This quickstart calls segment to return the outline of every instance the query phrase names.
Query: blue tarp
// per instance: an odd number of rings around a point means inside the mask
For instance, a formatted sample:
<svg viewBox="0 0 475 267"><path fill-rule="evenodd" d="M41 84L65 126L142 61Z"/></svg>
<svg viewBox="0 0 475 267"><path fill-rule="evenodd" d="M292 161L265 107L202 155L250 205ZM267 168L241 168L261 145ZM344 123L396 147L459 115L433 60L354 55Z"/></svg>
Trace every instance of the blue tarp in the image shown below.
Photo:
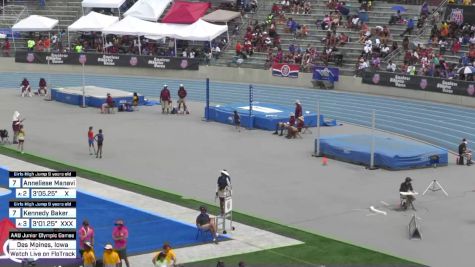
<svg viewBox="0 0 475 267"><path fill-rule="evenodd" d="M254 102L253 105L252 122L253 128L268 130L275 130L277 122L284 122L288 121L290 113L295 111L293 107L289 107L266 103ZM241 126L245 127L249 127L249 104L237 103L231 103L233 104L210 106L209 109L209 119L215 121L228 124L233 124L233 114L234 110L239 112L241 120ZM305 125L312 127L316 127L317 123L317 115L315 112L304 110L303 114L305 121ZM325 121L324 116L320 114L320 126L337 126L336 121L334 120ZM205 108L205 118L206 116L206 106Z"/></svg>
<svg viewBox="0 0 475 267"><path fill-rule="evenodd" d="M443 166L448 164L448 154L447 150L414 141L391 137L375 136L375 144L374 165L377 167L394 170L428 167L432 166L431 156L437 155L439 158L438 166ZM371 135L362 135L340 135L321 137L320 148L321 153L328 157L348 162L370 166L370 161L371 145L372 139Z"/></svg>

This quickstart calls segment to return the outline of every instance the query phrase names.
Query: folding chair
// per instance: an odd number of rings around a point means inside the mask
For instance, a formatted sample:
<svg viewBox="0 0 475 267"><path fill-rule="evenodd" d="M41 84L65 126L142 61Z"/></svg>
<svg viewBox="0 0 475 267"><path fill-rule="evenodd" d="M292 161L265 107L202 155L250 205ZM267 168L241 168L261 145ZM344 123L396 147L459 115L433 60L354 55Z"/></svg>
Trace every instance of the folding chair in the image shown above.
<svg viewBox="0 0 475 267"><path fill-rule="evenodd" d="M197 231L196 238L194 239L198 240L200 237L202 240L206 239L207 234L209 234L210 238L213 239L213 236L210 230L211 229L202 229L198 227L197 226Z"/></svg>

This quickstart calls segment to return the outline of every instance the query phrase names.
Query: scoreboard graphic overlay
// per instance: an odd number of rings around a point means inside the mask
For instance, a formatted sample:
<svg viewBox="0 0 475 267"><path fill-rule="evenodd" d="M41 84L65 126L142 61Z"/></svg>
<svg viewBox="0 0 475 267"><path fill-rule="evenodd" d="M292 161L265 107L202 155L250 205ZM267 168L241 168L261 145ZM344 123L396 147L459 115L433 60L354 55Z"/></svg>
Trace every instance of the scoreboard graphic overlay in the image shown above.
<svg viewBox="0 0 475 267"><path fill-rule="evenodd" d="M8 213L10 220L14 221L16 229L10 230L9 235L9 241L4 246L4 253L12 260L18 262L25 258L39 259L44 258L49 259L60 258L64 259L77 257L76 242L76 188L77 184L75 172L45 171L41 172L11 171L9 175L9 187L14 193L15 198L10 200Z"/></svg>

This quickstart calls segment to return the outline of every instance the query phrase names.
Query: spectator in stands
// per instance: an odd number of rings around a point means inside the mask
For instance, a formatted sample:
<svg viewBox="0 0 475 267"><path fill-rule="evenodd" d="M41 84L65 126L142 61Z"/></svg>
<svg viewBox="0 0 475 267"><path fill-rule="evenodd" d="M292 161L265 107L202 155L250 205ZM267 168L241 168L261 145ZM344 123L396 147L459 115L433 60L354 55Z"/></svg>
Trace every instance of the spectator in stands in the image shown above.
<svg viewBox="0 0 475 267"><path fill-rule="evenodd" d="M385 43L381 49L381 57L384 58L390 53L390 49Z"/></svg>
<svg viewBox="0 0 475 267"><path fill-rule="evenodd" d="M25 77L21 83L21 96L24 97L28 92L28 96L32 97L31 88L29 82Z"/></svg>
<svg viewBox="0 0 475 267"><path fill-rule="evenodd" d="M39 83L38 94L41 96L43 96L47 94L47 84L45 79L44 78L40 78Z"/></svg>
<svg viewBox="0 0 475 267"><path fill-rule="evenodd" d="M380 68L381 61L377 53L375 53L374 55L373 53L373 57L372 60L371 65L374 71L375 70L379 70Z"/></svg>
<svg viewBox="0 0 475 267"><path fill-rule="evenodd" d="M258 1L256 0L251 0L250 7L250 12L255 13L257 9L258 5Z"/></svg>
<svg viewBox="0 0 475 267"><path fill-rule="evenodd" d="M279 122L276 124L276 128L274 133L272 134L277 135L279 130L280 128L280 136L283 136L283 131L289 126L294 126L295 124L295 115L294 113L290 113L290 116L288 122Z"/></svg>
<svg viewBox="0 0 475 267"><path fill-rule="evenodd" d="M200 214L197 216L196 221L196 227L202 230L209 230L211 233L213 237L213 241L217 244L218 244L218 240L217 239L219 235L217 232L217 229L214 218L212 221L211 219L207 212L207 210L205 206L200 206Z"/></svg>
<svg viewBox="0 0 475 267"><path fill-rule="evenodd" d="M113 98L112 98L110 93L107 93L107 95L105 103L102 104L101 109L101 113L106 113L106 109L110 108L114 108L114 102Z"/></svg>
<svg viewBox="0 0 475 267"><path fill-rule="evenodd" d="M422 4L420 11L420 15L423 16L427 16L425 17L429 16L430 12L429 9L429 5L427 1L427 0Z"/></svg>
<svg viewBox="0 0 475 267"><path fill-rule="evenodd" d="M182 112L181 111L181 107L183 104L183 109L182 114L189 114L185 100L186 96L187 96L187 92L183 84L180 84L178 91L178 102L177 100L178 108L178 113Z"/></svg>
<svg viewBox="0 0 475 267"><path fill-rule="evenodd" d="M171 110L171 97L170 92L167 85L165 85L167 84L163 85L163 89L161 90L160 97L160 101L162 109L162 114L169 114Z"/></svg>
<svg viewBox="0 0 475 267"><path fill-rule="evenodd" d="M405 51L409 50L409 39L407 36L403 39L402 44L403 48Z"/></svg>
<svg viewBox="0 0 475 267"><path fill-rule="evenodd" d="M3 55L9 57L10 55L10 51L11 47L10 42L8 38L5 38L5 40L3 44L2 51L3 51Z"/></svg>
<svg viewBox="0 0 475 267"><path fill-rule="evenodd" d="M391 16L389 21L389 25L396 24L396 23L400 23L401 19L402 19L400 10L397 10L396 14L392 15Z"/></svg>
<svg viewBox="0 0 475 267"><path fill-rule="evenodd" d="M400 34L401 37L405 35L406 33L411 34L412 34L412 32L414 28L414 21L411 17L407 23L406 28L404 32Z"/></svg>
<svg viewBox="0 0 475 267"><path fill-rule="evenodd" d="M29 51L33 51L35 47L36 42L35 41L33 38L31 38L27 40L27 47Z"/></svg>
<svg viewBox="0 0 475 267"><path fill-rule="evenodd" d="M304 13L305 15L309 15L311 12L311 5L310 0L305 0L304 7Z"/></svg>
<svg viewBox="0 0 475 267"><path fill-rule="evenodd" d="M390 59L386 68L386 71L391 72L395 72L397 67L396 66L395 62L394 64Z"/></svg>

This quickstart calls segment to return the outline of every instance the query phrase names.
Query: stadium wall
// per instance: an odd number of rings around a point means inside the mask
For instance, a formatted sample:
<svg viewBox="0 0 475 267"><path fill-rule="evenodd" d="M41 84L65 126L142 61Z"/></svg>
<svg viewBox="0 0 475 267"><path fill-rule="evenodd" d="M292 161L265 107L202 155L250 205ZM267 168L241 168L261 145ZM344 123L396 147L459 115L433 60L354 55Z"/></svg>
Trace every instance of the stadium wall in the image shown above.
<svg viewBox="0 0 475 267"><path fill-rule="evenodd" d="M161 70L138 68L109 67L95 66L86 66L86 73L91 74L116 75L137 76L144 76L192 79L204 79L208 77L212 79L226 82L266 84L271 85L290 86L312 88L311 79L312 81L312 73L299 73L299 78L284 78L272 76L271 71L267 70L240 68L229 68L217 66L200 66L200 71L189 71ZM408 98L412 99L432 101L451 104L475 107L475 98L437 93L370 85L361 83L361 78L349 76L341 76L339 82L334 85L336 90ZM4 58L0 57L0 71L13 72L46 72L50 71L60 73L82 73L82 67L71 65L50 65L49 67L45 65L35 64L15 63L13 58Z"/></svg>

